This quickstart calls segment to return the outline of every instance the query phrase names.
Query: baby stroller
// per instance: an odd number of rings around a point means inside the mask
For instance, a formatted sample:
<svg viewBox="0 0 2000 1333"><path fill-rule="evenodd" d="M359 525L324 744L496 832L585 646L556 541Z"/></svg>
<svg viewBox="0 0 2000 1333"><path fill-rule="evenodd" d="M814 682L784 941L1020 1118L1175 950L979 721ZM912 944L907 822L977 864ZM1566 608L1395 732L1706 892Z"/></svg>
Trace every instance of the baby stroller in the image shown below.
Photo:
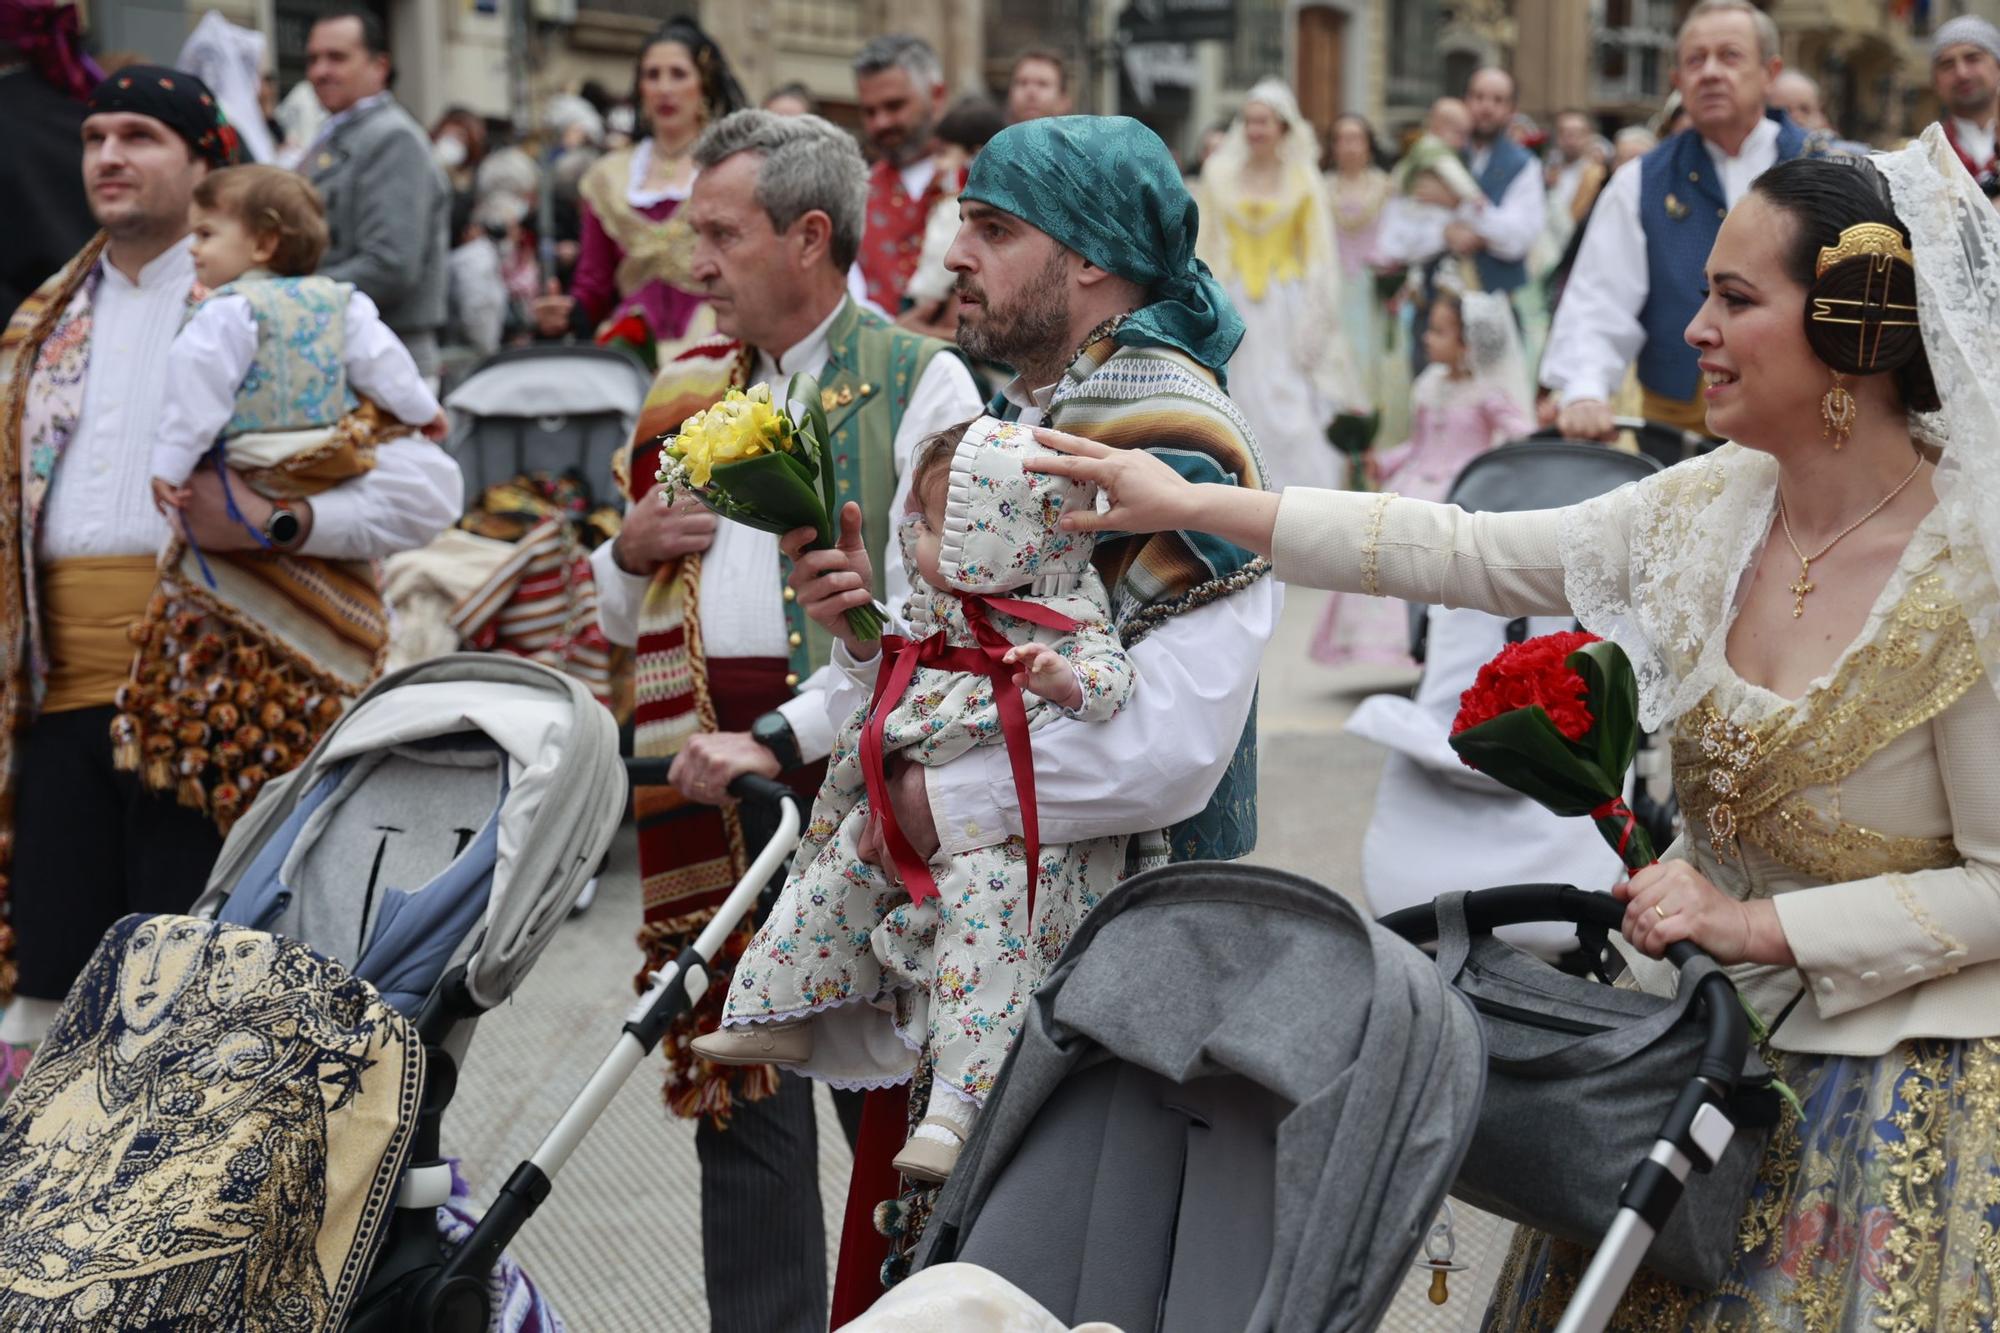
<svg viewBox="0 0 2000 1333"><path fill-rule="evenodd" d="M1229 864L1183 864L1149 872L1124 883L1089 916L1031 1003L1025 1028L919 1243L915 1264L976 1263L1014 1284L1065 1325L1102 1318L1131 1333L1147 1330L1366 1330L1378 1326L1476 1132L1487 1069L1481 1017L1411 940L1437 936L1437 919L1424 907L1372 924L1327 889L1286 873ZM1700 1058L1648 1158L1637 1163L1604 1242L1560 1333L1599 1331L1674 1205L1687 1174L1721 1159L1735 1129L1723 1108L1746 1057L1748 1024L1727 980L1712 970L1700 983L1695 1011L1707 1032ZM1613 898L1549 885L1476 892L1465 899L1471 930L1548 918L1613 928L1624 910ZM1699 951L1678 945L1674 962L1692 962Z"/></svg>
<svg viewBox="0 0 2000 1333"><path fill-rule="evenodd" d="M393 557L385 564L385 590L396 615L391 668L461 649L510 652L557 668L584 681L600 701L618 707L619 656L600 632L587 553L618 530L621 498L613 476L612 459L631 436L649 383L643 367L620 351L590 346L537 346L504 351L484 360L446 399L455 423L447 446L459 462L465 483L465 518L427 547Z"/></svg>
<svg viewBox="0 0 2000 1333"><path fill-rule="evenodd" d="M482 1333L490 1316L488 1279L504 1247L541 1203L568 1157L672 1020L707 984L701 961L718 947L728 926L713 927L636 1002L614 1048L530 1160L519 1165L471 1234L453 1249L441 1241L435 1215L452 1188L438 1133L480 1015L509 998L562 922L616 833L627 800L614 723L577 682L540 665L500 656L463 654L437 659L383 679L362 696L299 768L267 789L229 836L197 912L291 936L343 961L413 1021L427 1057L419 1119L386 1240L351 1314L352 1330ZM780 828L737 891L747 905L795 841L799 817L789 790L746 777L731 792L781 802ZM383 886L423 884L414 894Z"/></svg>
<svg viewBox="0 0 2000 1333"><path fill-rule="evenodd" d="M631 438L651 377L635 359L615 349L583 345L547 344L505 350L483 360L446 398L455 423L448 447L462 467L467 507L475 506L487 489L524 473L575 474L586 483L594 500L616 503L619 498L612 484L612 457Z"/></svg>

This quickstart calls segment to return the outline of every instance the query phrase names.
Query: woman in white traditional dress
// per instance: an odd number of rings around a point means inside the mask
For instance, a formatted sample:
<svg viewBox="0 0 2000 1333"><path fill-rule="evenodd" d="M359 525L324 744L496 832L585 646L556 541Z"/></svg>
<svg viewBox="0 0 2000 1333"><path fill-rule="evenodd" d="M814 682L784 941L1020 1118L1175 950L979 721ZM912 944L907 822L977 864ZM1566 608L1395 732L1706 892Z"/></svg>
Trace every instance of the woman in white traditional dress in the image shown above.
<svg viewBox="0 0 2000 1333"><path fill-rule="evenodd" d="M2000 767L2000 345L1993 339L2000 274L2000 222L1935 126L1915 146L1865 162L1793 161L1768 171L1724 223L1706 266L1710 293L1685 335L1700 350L1710 427L1736 443L1600 498L1559 512L1474 514L1416 500L1293 489L1282 495L1189 486L1150 456L1043 433L1044 440L1078 456L1049 466L1107 489L1109 512L1077 516L1074 526L1141 532L1194 525L1274 557L1278 575L1292 582L1519 614L1570 614L1625 647L1638 673L1642 724L1673 727L1675 773L1690 832L1618 890L1641 984L1658 985L1665 946L1689 939L1727 966L1748 1004L1773 1024L1766 1054L1804 1104L1777 1127L1742 1219L1734 1268L1715 1292L1692 1291L1642 1270L1610 1324L1613 1329L1990 1329L2000 1273ZM1487 1327L1552 1328L1587 1256L1524 1227L1504 1267Z"/></svg>
<svg viewBox="0 0 2000 1333"><path fill-rule="evenodd" d="M1345 468L1325 434L1337 412L1368 413L1341 323L1341 271L1314 130L1301 116L1292 93L1280 80L1267 79L1254 86L1222 143L1203 165L1197 195L1202 221L1197 252L1227 289L1245 325L1244 337L1228 366L1230 394L1247 417L1263 455L1266 476L1279 485L1336 486Z"/></svg>

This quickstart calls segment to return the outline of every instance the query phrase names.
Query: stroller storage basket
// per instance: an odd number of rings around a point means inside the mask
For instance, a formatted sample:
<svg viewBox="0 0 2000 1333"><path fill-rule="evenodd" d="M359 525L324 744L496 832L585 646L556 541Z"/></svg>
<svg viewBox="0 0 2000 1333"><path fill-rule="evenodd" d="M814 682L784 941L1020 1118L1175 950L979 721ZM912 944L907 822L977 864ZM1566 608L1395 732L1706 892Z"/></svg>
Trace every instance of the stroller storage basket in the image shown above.
<svg viewBox="0 0 2000 1333"><path fill-rule="evenodd" d="M1437 941L1439 969L1480 1013L1488 1050L1488 1084L1472 1148L1452 1192L1457 1198L1588 1247L1625 1229L1627 1214L1644 1228L1621 1247L1605 1240L1598 1261L1620 1271L1609 1297L1613 1306L1640 1260L1676 1281L1712 1288L1726 1271L1774 1109L1767 1070L1749 1047L1747 1018L1730 982L1707 955L1685 942L1671 946L1668 959L1681 969L1679 994L1671 1000L1564 974L1492 937L1494 927L1540 920L1574 921L1599 943L1623 921L1624 905L1608 895L1548 884L1442 895L1434 904L1394 913L1380 924L1414 942ZM1588 1305L1588 1280L1576 1304Z"/></svg>

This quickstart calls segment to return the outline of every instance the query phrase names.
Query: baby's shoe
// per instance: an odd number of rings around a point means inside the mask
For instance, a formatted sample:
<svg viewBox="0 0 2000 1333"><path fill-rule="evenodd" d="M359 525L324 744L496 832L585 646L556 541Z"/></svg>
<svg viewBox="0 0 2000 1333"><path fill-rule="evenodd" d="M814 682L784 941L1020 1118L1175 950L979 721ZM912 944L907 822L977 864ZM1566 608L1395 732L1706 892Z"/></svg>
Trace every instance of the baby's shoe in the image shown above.
<svg viewBox="0 0 2000 1333"><path fill-rule="evenodd" d="M944 1183L953 1169L964 1145L964 1133L950 1117L928 1114L911 1135L893 1162L893 1168L906 1178L932 1184Z"/></svg>
<svg viewBox="0 0 2000 1333"><path fill-rule="evenodd" d="M695 1038L690 1045L696 1054L713 1063L725 1065L797 1065L810 1058L813 1044L810 1019L796 1019L782 1022L751 1022L725 1028Z"/></svg>

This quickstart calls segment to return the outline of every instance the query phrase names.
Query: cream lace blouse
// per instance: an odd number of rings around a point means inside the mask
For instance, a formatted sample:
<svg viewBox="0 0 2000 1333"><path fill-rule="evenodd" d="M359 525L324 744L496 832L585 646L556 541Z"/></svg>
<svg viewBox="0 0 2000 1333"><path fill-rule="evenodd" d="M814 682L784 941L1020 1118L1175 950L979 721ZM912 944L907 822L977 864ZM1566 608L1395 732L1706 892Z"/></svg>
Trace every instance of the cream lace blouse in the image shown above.
<svg viewBox="0 0 2000 1333"><path fill-rule="evenodd" d="M1964 616L1944 588L1952 554L1937 512L1921 523L1855 643L1796 701L1738 678L1723 652L1739 586L1771 518L1776 466L1768 457L1733 447L1569 510L1487 515L1388 496L1292 489L1283 494L1273 546L1277 576L1300 584L1477 608L1504 616L1575 613L1588 628L1624 643L1641 677L1641 712L1648 726L1671 725L1676 782L1689 831L1666 855L1687 859L1727 893L1772 897L1799 967L1731 969L1754 1009L1770 1019L1805 987L1807 993L1773 1038L1780 1050L1879 1055L1909 1036L1968 1038L2000 1035L2000 698L1985 677Z"/></svg>

